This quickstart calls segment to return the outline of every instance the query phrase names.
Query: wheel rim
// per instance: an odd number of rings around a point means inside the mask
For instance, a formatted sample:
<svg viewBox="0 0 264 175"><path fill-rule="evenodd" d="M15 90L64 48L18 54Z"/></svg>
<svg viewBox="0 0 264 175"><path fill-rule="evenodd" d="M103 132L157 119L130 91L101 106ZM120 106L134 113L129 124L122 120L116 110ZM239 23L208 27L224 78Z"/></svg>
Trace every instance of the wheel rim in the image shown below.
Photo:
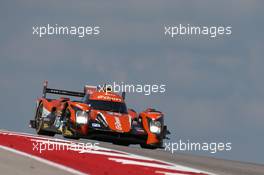
<svg viewBox="0 0 264 175"><path fill-rule="evenodd" d="M36 122L36 125L37 131L40 131L41 127L41 118L43 110L43 106L42 103L41 103L38 108L37 111L36 120L35 118Z"/></svg>

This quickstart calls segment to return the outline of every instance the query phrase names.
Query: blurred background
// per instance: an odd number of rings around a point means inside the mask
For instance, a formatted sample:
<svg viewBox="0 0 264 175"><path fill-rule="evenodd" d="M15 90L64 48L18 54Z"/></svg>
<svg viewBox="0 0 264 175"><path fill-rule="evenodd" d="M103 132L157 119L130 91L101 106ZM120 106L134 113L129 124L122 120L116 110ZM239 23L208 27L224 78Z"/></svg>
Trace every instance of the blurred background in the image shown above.
<svg viewBox="0 0 264 175"><path fill-rule="evenodd" d="M263 10L264 2L251 0L232 1L228 0L222 1L169 1L145 0L129 2L117 1L106 2L102 1L62 0L52 1L18 0L0 1L0 105L0 128L10 130L34 133L32 129L28 128L28 121L33 117L36 97L41 96L43 80L48 80L50 87L72 90L82 90L85 83L94 85L114 82L124 82L130 84L166 84L166 93L147 96L143 94L127 94L127 105L140 112L147 107L153 107L164 112L166 116L166 122L171 132L171 141L186 140L193 142L232 142L232 150L228 152L221 152L214 154L206 152L184 152L234 160L264 163L263 153L264 97L264 59ZM196 36L187 36L173 39L164 36L164 26L180 25L179 23L202 26L232 26L232 35L215 38ZM93 26L100 26L101 35L82 38L66 36L51 36L40 38L33 34L32 26L42 26L47 24Z"/></svg>

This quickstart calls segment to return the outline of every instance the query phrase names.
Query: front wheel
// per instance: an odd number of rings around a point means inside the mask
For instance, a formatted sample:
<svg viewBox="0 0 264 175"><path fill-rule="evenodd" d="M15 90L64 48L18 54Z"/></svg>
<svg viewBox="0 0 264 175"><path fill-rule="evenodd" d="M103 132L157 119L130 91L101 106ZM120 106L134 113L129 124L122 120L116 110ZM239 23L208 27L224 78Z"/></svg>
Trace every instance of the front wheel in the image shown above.
<svg viewBox="0 0 264 175"><path fill-rule="evenodd" d="M130 144L128 142L122 141L113 141L112 143L115 145L125 146L129 146Z"/></svg>
<svg viewBox="0 0 264 175"><path fill-rule="evenodd" d="M62 135L64 138L77 140L80 138L76 136L75 135L75 134L66 127L68 126L63 126L62 129Z"/></svg>
<svg viewBox="0 0 264 175"><path fill-rule="evenodd" d="M70 128L70 113L69 109L66 109L65 116L63 121L62 132L62 136L65 138L73 139L78 140L79 138Z"/></svg>

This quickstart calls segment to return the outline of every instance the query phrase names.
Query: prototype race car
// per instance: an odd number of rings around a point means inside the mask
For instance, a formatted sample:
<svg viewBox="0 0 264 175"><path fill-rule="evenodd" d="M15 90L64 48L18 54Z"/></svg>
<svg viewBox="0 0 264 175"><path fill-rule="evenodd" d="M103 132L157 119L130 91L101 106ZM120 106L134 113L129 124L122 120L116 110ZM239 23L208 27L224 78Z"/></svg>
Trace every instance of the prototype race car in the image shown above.
<svg viewBox="0 0 264 175"><path fill-rule="evenodd" d="M153 149L162 147L163 143L163 139L166 139L169 132L164 124L164 115L162 112L149 108L138 114L132 109L127 109L125 102L125 92L122 92L122 95L112 92L107 86L99 87L86 85L84 88L84 92L78 92L47 88L49 82L45 81L43 88L43 96L37 100L36 110L34 120L30 120L30 127L36 129L37 134L44 135L53 136L56 134L62 134L63 137L75 139L83 138L87 138L108 141L121 145L138 144L143 148ZM82 99L76 100L70 100L70 98L63 97L56 99L51 99L46 97L46 93L68 96L80 97Z"/></svg>

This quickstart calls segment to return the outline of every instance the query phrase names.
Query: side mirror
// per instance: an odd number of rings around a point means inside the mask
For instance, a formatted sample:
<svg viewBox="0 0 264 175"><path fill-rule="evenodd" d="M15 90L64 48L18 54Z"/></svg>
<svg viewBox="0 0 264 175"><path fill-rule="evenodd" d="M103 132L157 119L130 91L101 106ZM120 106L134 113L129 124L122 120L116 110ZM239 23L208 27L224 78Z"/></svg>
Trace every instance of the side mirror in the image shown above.
<svg viewBox="0 0 264 175"><path fill-rule="evenodd" d="M124 92L122 92L122 97L124 101L125 99L126 93Z"/></svg>

